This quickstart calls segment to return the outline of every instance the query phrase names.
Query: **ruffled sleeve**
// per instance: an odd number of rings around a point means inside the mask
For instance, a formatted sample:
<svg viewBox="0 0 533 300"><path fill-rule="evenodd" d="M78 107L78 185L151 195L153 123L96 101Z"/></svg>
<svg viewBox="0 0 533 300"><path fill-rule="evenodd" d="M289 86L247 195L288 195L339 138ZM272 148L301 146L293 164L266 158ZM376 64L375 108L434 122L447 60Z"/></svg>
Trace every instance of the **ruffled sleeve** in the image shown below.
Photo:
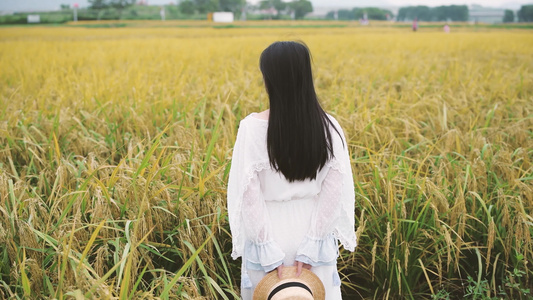
<svg viewBox="0 0 533 300"><path fill-rule="evenodd" d="M258 174L261 170L271 167L265 149L266 145L265 134L261 134L260 130L266 130L267 126L258 125L257 121L248 118L241 120L233 152L228 182L228 213L233 245L232 258L236 259L244 254L249 267L253 269L261 268L266 271L270 271L281 264L285 255L271 237L271 233L269 218L265 202L262 196Z"/></svg>
<svg viewBox="0 0 533 300"><path fill-rule="evenodd" d="M334 124L341 134L342 138L332 129L334 154L336 156L330 160L326 166L328 172L323 182L312 217L311 225L306 236L297 251L296 260L315 266L334 264L338 256L337 238L343 244L344 248L350 251L354 251L356 244L356 240L354 224L354 206L355 196L353 179L347 145L341 128L335 120L331 118Z"/></svg>
<svg viewBox="0 0 533 300"><path fill-rule="evenodd" d="M341 211L341 199L342 175L338 170L330 169L322 184L322 188L312 216L311 226L306 235L297 252L296 260L315 266L335 263L338 255L337 242L335 238L332 234Z"/></svg>
<svg viewBox="0 0 533 300"><path fill-rule="evenodd" d="M254 175L244 194L242 208L242 220L246 235L248 238L248 243L245 247L245 256L248 269L263 270L267 273L281 265L285 256L283 252L271 236L271 231L270 220L266 204L262 197L260 186L260 182L256 173Z"/></svg>

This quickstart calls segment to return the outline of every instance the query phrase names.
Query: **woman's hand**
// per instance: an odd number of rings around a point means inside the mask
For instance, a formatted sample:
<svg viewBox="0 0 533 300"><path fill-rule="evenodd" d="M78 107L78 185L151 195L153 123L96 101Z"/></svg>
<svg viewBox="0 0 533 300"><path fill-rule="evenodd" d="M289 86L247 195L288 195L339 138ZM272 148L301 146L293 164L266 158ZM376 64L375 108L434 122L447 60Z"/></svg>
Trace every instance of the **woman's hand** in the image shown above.
<svg viewBox="0 0 533 300"><path fill-rule="evenodd" d="M278 278L281 279L282 279L282 275L283 265L282 263L278 268L277 266L277 270Z"/></svg>
<svg viewBox="0 0 533 300"><path fill-rule="evenodd" d="M299 277L302 272L302 269L305 269L310 270L312 266L308 264L298 261L296 262L297 270L296 276ZM279 273L278 274L279 276Z"/></svg>
<svg viewBox="0 0 533 300"><path fill-rule="evenodd" d="M296 268L297 266L297 271L296 276L299 277L302 272L302 269L305 269L310 270L312 266L308 264L302 262L296 261L295 264ZM282 273L284 267L282 263L278 268L277 266L277 274L279 279L282 279Z"/></svg>

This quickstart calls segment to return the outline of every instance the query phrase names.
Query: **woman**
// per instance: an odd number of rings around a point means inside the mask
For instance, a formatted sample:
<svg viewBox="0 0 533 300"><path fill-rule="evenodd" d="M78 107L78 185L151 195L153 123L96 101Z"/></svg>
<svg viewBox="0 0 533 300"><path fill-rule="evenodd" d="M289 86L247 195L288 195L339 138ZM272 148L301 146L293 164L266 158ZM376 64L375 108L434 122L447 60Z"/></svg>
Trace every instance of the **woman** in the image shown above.
<svg viewBox="0 0 533 300"><path fill-rule="evenodd" d="M274 43L264 50L260 58L260 68L269 98L270 109L260 113L253 113L241 121L234 149L228 185L228 212L233 241L232 258L243 257L242 263L241 292L243 299L251 299L256 285L266 273L276 270L281 278L284 266L297 265L300 273L302 268L310 269L323 281L326 291L326 299L341 299L340 280L336 266L339 240L348 251L353 251L356 244L354 228L354 187L347 145L341 128L335 119L324 112L319 103L314 89L309 49L302 43L288 41Z"/></svg>

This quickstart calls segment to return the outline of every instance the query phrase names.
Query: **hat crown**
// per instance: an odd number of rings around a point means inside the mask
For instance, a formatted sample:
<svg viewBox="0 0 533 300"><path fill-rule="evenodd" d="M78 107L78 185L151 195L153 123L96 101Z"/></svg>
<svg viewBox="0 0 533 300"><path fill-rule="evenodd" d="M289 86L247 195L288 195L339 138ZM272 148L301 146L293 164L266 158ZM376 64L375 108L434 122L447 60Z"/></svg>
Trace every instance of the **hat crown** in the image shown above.
<svg viewBox="0 0 533 300"><path fill-rule="evenodd" d="M304 283L297 281L290 281L286 282L281 282L273 287L268 296L267 300L280 300L291 299L314 300L313 295L311 289Z"/></svg>
<svg viewBox="0 0 533 300"><path fill-rule="evenodd" d="M268 274L260 281L255 289L253 297L254 300L284 300L288 299L301 300L325 300L325 289L321 280L312 272L304 268L298 277L296 276L297 268L294 266L289 267L284 267L282 271L282 279L278 278L277 272L271 272Z"/></svg>

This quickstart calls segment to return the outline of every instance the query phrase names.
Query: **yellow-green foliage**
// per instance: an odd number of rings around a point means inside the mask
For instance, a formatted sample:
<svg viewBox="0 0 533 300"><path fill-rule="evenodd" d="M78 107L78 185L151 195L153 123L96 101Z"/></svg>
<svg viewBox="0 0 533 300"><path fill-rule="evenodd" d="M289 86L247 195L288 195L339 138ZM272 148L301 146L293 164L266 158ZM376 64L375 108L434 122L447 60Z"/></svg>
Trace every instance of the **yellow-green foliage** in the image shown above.
<svg viewBox="0 0 533 300"><path fill-rule="evenodd" d="M475 31L466 27L446 35L438 28L410 32L409 28L326 27L331 23L299 23L297 28L274 27L284 23L251 23L258 28L211 28L208 23L175 23L160 28L160 23L132 23L134 28L95 28L48 27L0 28L0 298L38 297L135 298L234 298L239 292L239 263L229 259L230 241L225 206L225 192L232 147L240 118L269 107L258 66L259 53L274 40L299 39L307 43L313 55L315 84L324 108L339 120L347 136L354 172L359 246L354 253L342 252L339 265L347 298L421 298L468 295L475 286L484 297L526 298L518 289L531 286L533 250L533 36L529 30Z"/></svg>

